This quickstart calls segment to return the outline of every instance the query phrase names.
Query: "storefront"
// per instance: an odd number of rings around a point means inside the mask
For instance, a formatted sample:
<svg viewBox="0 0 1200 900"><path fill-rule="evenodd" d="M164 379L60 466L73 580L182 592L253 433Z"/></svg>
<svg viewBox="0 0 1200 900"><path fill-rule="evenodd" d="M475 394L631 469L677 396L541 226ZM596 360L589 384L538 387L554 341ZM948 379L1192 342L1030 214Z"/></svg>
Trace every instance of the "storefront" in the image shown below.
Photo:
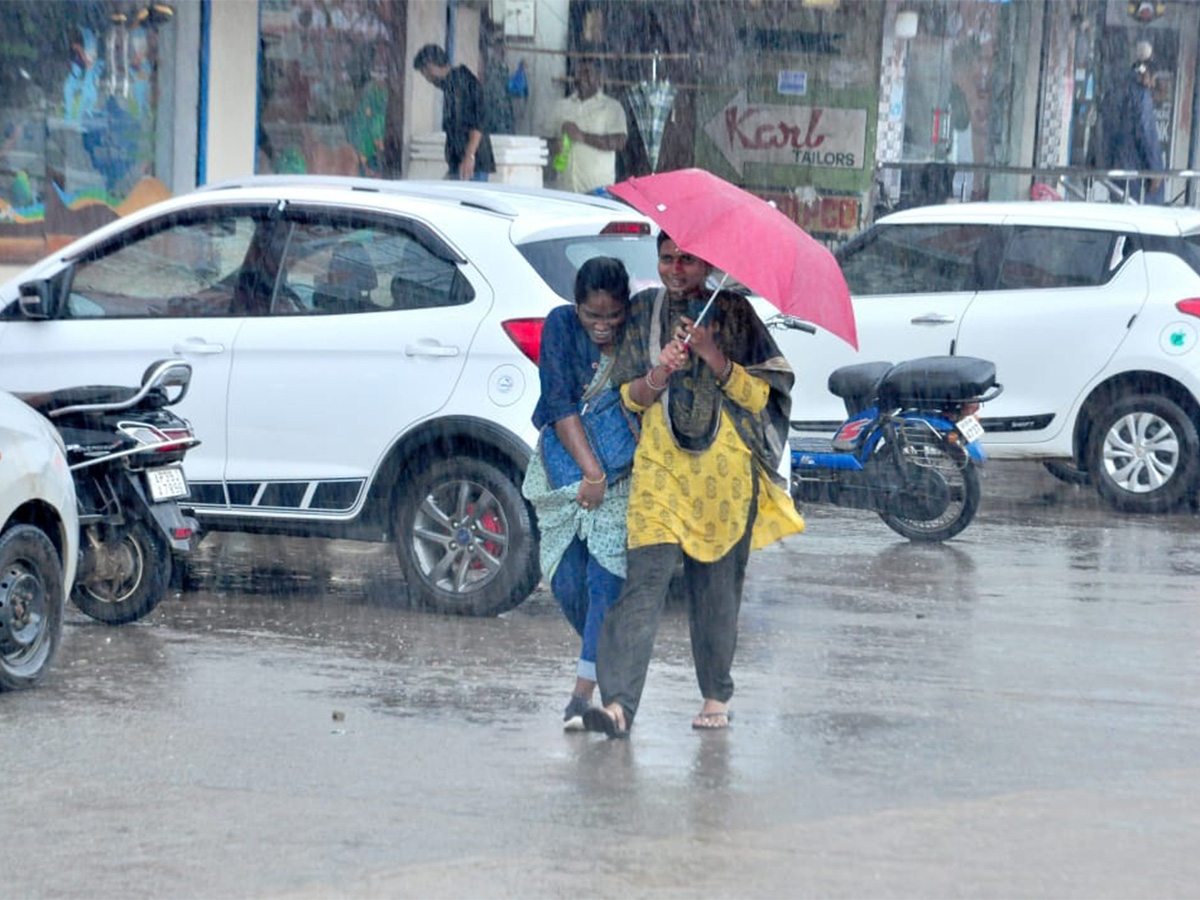
<svg viewBox="0 0 1200 900"><path fill-rule="evenodd" d="M566 93L574 61L587 54L605 63L608 92L626 106L630 139L618 159L618 178L696 164L771 199L809 231L832 243L846 239L868 222L879 196L892 203L1023 198L1040 171L1106 166L1100 100L1128 77L1129 62L1146 47L1153 62L1155 106L1168 168L1195 168L1198 3L1193 0L885 0L641 0L617 3L604 0L180 0L131 3L126 0L0 3L0 86L0 264L32 260L116 216L203 183L256 172L406 176L412 137L439 130L441 93L411 73L411 57L424 42L440 43L481 77L498 130L542 136L550 107ZM510 90L510 77L519 71L522 90Z"/></svg>
<svg viewBox="0 0 1200 900"><path fill-rule="evenodd" d="M197 47L180 35L198 35L199 5L147 3L135 6L114 0L80 0L68 3L0 3L0 28L6 37L0 68L0 263L30 261L113 218L195 184L195 108L198 92Z"/></svg>
<svg viewBox="0 0 1200 900"><path fill-rule="evenodd" d="M1006 200L1042 197L1109 199L1104 171L1116 166L1110 149L1114 132L1133 127L1109 102L1129 89L1131 65L1139 53L1147 56L1154 74L1154 104L1165 169L1182 170L1196 165L1195 88L1200 5L1192 0L1061 0L1057 2L1000 2L996 0L917 0L890 3L882 34L883 49L879 96L880 122L876 152L886 204L905 205L954 200ZM1168 177L1168 202L1184 202L1188 177Z"/></svg>
<svg viewBox="0 0 1200 900"><path fill-rule="evenodd" d="M883 4L795 0L696 3L664 0L636 3L571 0L566 11L561 74L549 88L544 79L531 87L530 102L536 106L561 97L575 60L589 55L602 61L607 71L606 90L626 106L630 139L618 160L618 177L697 165L769 199L809 231L833 242L847 238L861 227L872 181ZM554 51L529 36L507 39L509 69L539 61L541 53ZM540 4L533 10L535 25L544 11Z"/></svg>
<svg viewBox="0 0 1200 900"><path fill-rule="evenodd" d="M376 177L400 177L403 160L403 88L407 76L406 57L407 3L306 3L287 0L263 0L261 7L256 171L270 173L314 173Z"/></svg>
<svg viewBox="0 0 1200 900"><path fill-rule="evenodd" d="M1069 161L1070 165L1104 168L1115 165L1111 149L1113 132L1131 126L1112 114L1112 105L1104 102L1126 88L1133 60L1146 59L1153 76L1152 94L1157 128L1166 168L1177 170L1196 166L1196 87L1200 26L1200 4L1175 2L1127 2L1123 0L1099 0L1078 6L1073 29ZM1176 192L1185 185L1176 182Z"/></svg>

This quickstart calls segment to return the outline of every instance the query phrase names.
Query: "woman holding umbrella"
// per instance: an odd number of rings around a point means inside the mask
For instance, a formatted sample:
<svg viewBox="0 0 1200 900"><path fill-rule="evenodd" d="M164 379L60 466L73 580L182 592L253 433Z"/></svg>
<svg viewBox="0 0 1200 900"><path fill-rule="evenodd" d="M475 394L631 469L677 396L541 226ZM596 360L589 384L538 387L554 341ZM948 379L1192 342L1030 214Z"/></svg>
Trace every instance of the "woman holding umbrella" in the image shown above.
<svg viewBox="0 0 1200 900"><path fill-rule="evenodd" d="M638 709L662 607L675 569L682 561L693 657L703 705L691 724L698 729L720 729L729 726L738 620L748 553L804 528L776 468L786 444L793 372L745 296L727 290L717 294L701 325L696 319L709 296L706 286L711 264L683 250L664 232L658 236L660 287L634 296L613 373L628 407L643 414L642 434L635 457L627 517L628 539L627 578L620 596L606 614L598 646L597 671L603 705L583 715L586 729L625 737Z"/></svg>

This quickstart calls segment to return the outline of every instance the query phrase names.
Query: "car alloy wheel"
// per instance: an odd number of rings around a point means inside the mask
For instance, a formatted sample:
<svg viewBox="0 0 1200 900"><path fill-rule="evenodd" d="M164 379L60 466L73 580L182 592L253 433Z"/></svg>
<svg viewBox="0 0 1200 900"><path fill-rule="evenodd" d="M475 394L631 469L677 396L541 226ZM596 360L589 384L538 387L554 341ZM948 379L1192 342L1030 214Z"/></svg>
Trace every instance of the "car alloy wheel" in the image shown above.
<svg viewBox="0 0 1200 900"><path fill-rule="evenodd" d="M1159 512L1176 506L1193 486L1197 470L1197 456L1200 446L1195 425L1178 405L1166 397L1150 395L1136 395L1118 399L1096 417L1097 426L1088 469L1100 494L1117 509L1132 512Z"/></svg>
<svg viewBox="0 0 1200 900"><path fill-rule="evenodd" d="M528 508L515 483L496 466L478 459L459 458L432 465L408 486L399 487L396 504L397 551L411 591L420 605L445 613L473 615L494 615L517 606L536 586L539 576L532 520Z"/></svg>

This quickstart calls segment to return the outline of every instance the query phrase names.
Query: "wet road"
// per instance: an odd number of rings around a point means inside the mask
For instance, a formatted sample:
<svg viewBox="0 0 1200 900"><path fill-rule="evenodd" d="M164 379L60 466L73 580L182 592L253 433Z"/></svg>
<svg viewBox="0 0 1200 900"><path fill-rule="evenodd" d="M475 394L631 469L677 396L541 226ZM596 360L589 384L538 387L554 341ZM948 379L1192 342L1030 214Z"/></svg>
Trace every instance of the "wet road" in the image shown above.
<svg viewBox="0 0 1200 900"><path fill-rule="evenodd" d="M205 541L192 584L143 623L113 629L73 613L51 678L35 691L0 697L0 897L439 896L1193 897L1200 895L1200 588L1200 518L1191 511L1146 518L1110 515L1087 490L1061 486L1035 465L994 463L986 473L984 510L959 539L945 546L909 545L867 513L810 508L809 531L752 558L738 657L735 726L727 733L693 734L688 723L698 707L684 621L677 609L664 622L638 726L628 743L560 732L559 719L571 682L575 641L545 593L494 621L449 619L406 609L403 582L386 546L216 535Z"/></svg>

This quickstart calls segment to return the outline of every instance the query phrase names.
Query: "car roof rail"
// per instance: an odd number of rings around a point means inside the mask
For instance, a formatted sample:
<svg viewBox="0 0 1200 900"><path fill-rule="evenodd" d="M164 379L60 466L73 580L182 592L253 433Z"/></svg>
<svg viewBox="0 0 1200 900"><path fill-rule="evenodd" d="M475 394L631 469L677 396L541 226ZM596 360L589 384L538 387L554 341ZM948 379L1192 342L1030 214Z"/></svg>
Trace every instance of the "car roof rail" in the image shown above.
<svg viewBox="0 0 1200 900"><path fill-rule="evenodd" d="M629 211L629 206L618 201L597 196L550 189L477 182L377 179L349 176L293 175L260 175L229 179L200 187L198 191L211 192L241 188L295 188L348 190L453 202L515 218L521 212L514 203L529 199L550 200L582 204L609 211Z"/></svg>

